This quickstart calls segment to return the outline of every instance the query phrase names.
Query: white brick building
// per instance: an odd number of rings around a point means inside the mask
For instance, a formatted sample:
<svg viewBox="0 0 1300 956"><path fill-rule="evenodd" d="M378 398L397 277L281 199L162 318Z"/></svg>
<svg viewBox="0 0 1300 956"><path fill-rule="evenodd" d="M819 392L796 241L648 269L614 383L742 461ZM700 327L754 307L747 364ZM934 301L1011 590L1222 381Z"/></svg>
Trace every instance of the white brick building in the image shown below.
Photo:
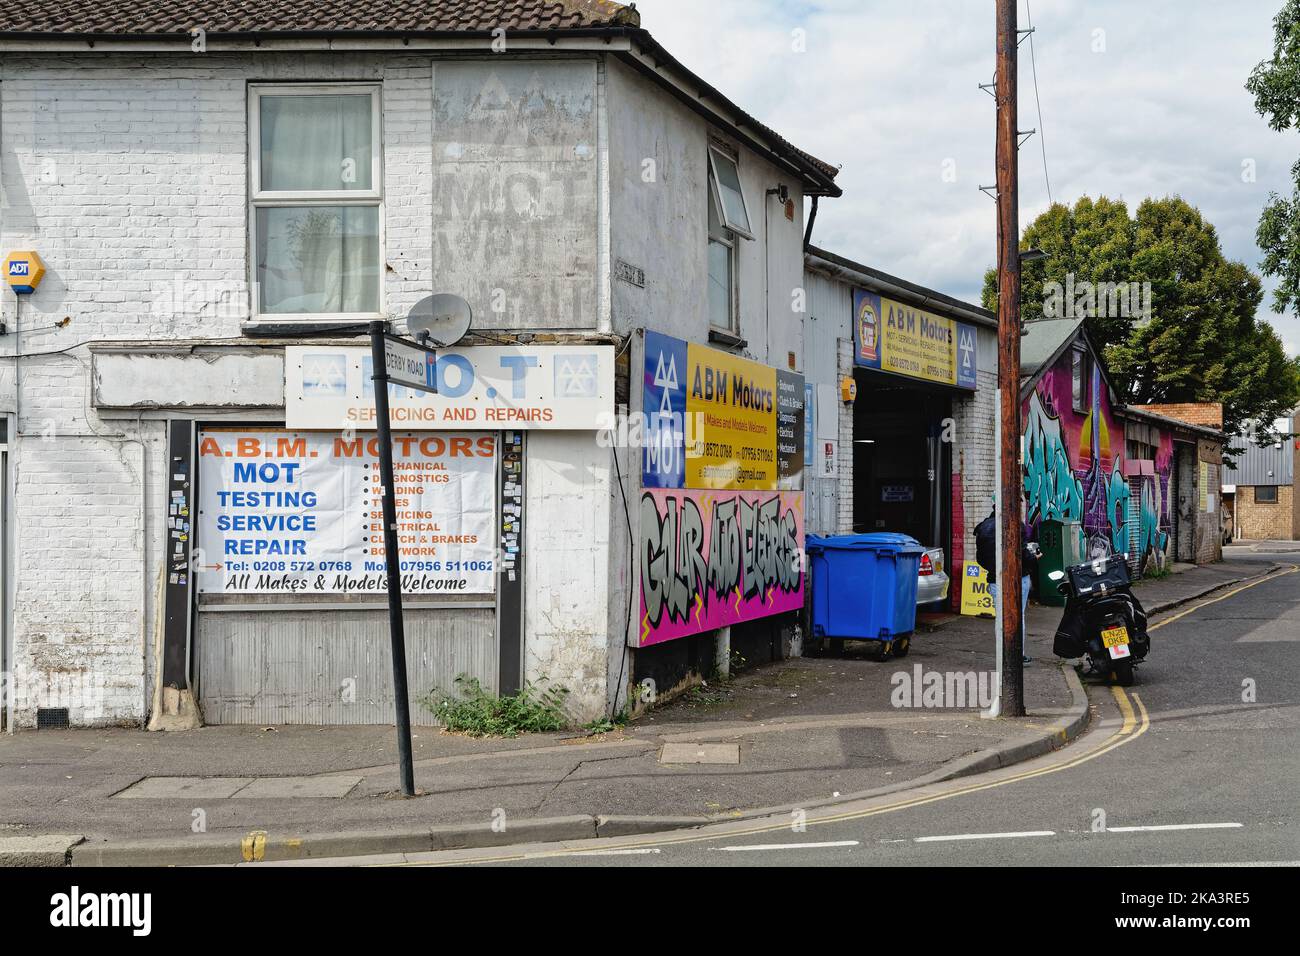
<svg viewBox="0 0 1300 956"><path fill-rule="evenodd" d="M618 355L616 403L639 408L636 330L652 329L784 369L803 352L801 318L790 311L790 291L801 284L804 197L837 194L833 169L795 149L679 65L640 27L635 11L601 0L514 3L502 20L491 3L370 4L363 23L318 25L310 4L270 3L257 30L225 18L223 4L199 0L171 22L161 13L142 34L128 10L97 3L34 3L0 41L0 246L38 252L48 271L34 295L4 295L0 366L0 412L5 416L4 651L10 726L67 718L72 725L141 724L166 703L160 678L175 584L170 559L181 534L196 549L192 514L176 514L168 421L204 430L285 428L285 347L357 348L364 340L328 330L377 317L399 322L422 297L445 290L467 298L477 317L468 344L487 350L515 344L605 346ZM505 608L499 592L471 600L415 601L406 613L412 694L422 694L467 672L492 690L547 678L570 689L574 717L587 720L623 700L629 678L652 672L669 681L715 653L713 632L626 659L636 571L622 507L636 498L636 450L609 451L593 431L528 431L519 607ZM235 722L374 722L391 712L383 603L350 595L288 600L265 595L190 595L190 635L179 660L205 708ZM710 211L719 169L732 170L749 209L752 239L725 232L728 252L710 268ZM316 189L313 97L341 108L346 186ZM722 302L709 296L721 260L731 283ZM364 111L377 136L368 143L352 108ZM310 234L309 208L332 223Z"/></svg>

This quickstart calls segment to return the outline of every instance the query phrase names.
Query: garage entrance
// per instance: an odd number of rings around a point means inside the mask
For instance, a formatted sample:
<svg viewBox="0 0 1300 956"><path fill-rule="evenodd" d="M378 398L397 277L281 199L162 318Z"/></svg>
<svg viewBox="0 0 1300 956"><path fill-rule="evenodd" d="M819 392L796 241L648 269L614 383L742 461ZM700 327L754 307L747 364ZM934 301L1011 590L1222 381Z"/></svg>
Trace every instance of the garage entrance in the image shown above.
<svg viewBox="0 0 1300 956"><path fill-rule="evenodd" d="M952 400L947 392L858 368L854 374L858 390L854 408L854 533L893 532L910 535L927 547L942 547L948 552L951 516L951 436L944 442L945 423L952 417Z"/></svg>

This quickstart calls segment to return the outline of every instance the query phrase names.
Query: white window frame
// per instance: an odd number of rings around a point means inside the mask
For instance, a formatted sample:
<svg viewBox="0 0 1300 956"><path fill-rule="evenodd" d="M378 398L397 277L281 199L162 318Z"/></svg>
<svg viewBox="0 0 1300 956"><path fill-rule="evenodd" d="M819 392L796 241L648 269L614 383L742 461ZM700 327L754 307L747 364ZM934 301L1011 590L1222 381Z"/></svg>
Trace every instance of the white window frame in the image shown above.
<svg viewBox="0 0 1300 956"><path fill-rule="evenodd" d="M1075 413L1083 413L1087 411L1091 403L1090 389L1091 379L1088 356L1086 349L1077 347L1072 349L1071 363L1072 408ZM1079 395L1074 395L1075 377L1076 368L1079 373Z"/></svg>
<svg viewBox="0 0 1300 956"><path fill-rule="evenodd" d="M738 271L739 257L738 242L735 232L727 227L723 218L721 201L711 175L707 187L710 202L717 213L722 235L715 236L706 219L707 236L706 249L716 242L728 249L730 286L729 291L729 311L728 324L724 326L717 325L714 321L710 304L708 307L710 328L731 334L739 334ZM709 279L710 285L712 280L711 274Z"/></svg>
<svg viewBox="0 0 1300 956"><path fill-rule="evenodd" d="M709 150L709 180L713 190L713 199L718 203L719 220L724 227L739 236L752 241L754 237L752 232L753 220L741 180L738 159L729 155L716 146L710 145ZM739 195L744 208L746 219L750 225L749 229L740 226L729 221L725 205L721 200L722 191L718 178L716 167L717 161L725 161L735 169L737 180L740 185Z"/></svg>
<svg viewBox="0 0 1300 956"><path fill-rule="evenodd" d="M275 83L249 84L247 109L248 123L248 268L251 322L264 324L319 323L348 323L385 318L384 297L386 252L383 186L382 104L380 83L322 83ZM377 207L378 301L375 312L335 313L262 313L257 268L258 261L256 216L258 208L345 206ZM337 95L342 94L368 94L371 98L371 190L323 190L319 191L263 190L261 186L260 100L263 95Z"/></svg>

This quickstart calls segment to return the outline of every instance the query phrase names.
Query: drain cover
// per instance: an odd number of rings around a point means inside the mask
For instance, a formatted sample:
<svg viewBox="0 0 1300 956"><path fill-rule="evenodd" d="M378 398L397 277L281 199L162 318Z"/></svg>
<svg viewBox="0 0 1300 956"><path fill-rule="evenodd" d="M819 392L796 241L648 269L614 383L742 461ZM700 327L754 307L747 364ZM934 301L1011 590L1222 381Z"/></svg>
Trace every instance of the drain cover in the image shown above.
<svg viewBox="0 0 1300 956"><path fill-rule="evenodd" d="M671 743L663 745L658 759L661 764L716 764L735 765L740 763L739 744L721 743Z"/></svg>

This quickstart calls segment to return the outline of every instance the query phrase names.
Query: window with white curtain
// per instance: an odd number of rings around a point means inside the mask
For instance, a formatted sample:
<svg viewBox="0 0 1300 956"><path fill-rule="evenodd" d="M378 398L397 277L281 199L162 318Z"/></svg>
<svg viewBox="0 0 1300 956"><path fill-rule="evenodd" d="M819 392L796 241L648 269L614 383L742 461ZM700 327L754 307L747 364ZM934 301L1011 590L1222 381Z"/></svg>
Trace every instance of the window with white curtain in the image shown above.
<svg viewBox="0 0 1300 956"><path fill-rule="evenodd" d="M250 223L254 313L264 321L375 316L380 315L382 202L379 87L375 85L267 85L250 87Z"/></svg>

